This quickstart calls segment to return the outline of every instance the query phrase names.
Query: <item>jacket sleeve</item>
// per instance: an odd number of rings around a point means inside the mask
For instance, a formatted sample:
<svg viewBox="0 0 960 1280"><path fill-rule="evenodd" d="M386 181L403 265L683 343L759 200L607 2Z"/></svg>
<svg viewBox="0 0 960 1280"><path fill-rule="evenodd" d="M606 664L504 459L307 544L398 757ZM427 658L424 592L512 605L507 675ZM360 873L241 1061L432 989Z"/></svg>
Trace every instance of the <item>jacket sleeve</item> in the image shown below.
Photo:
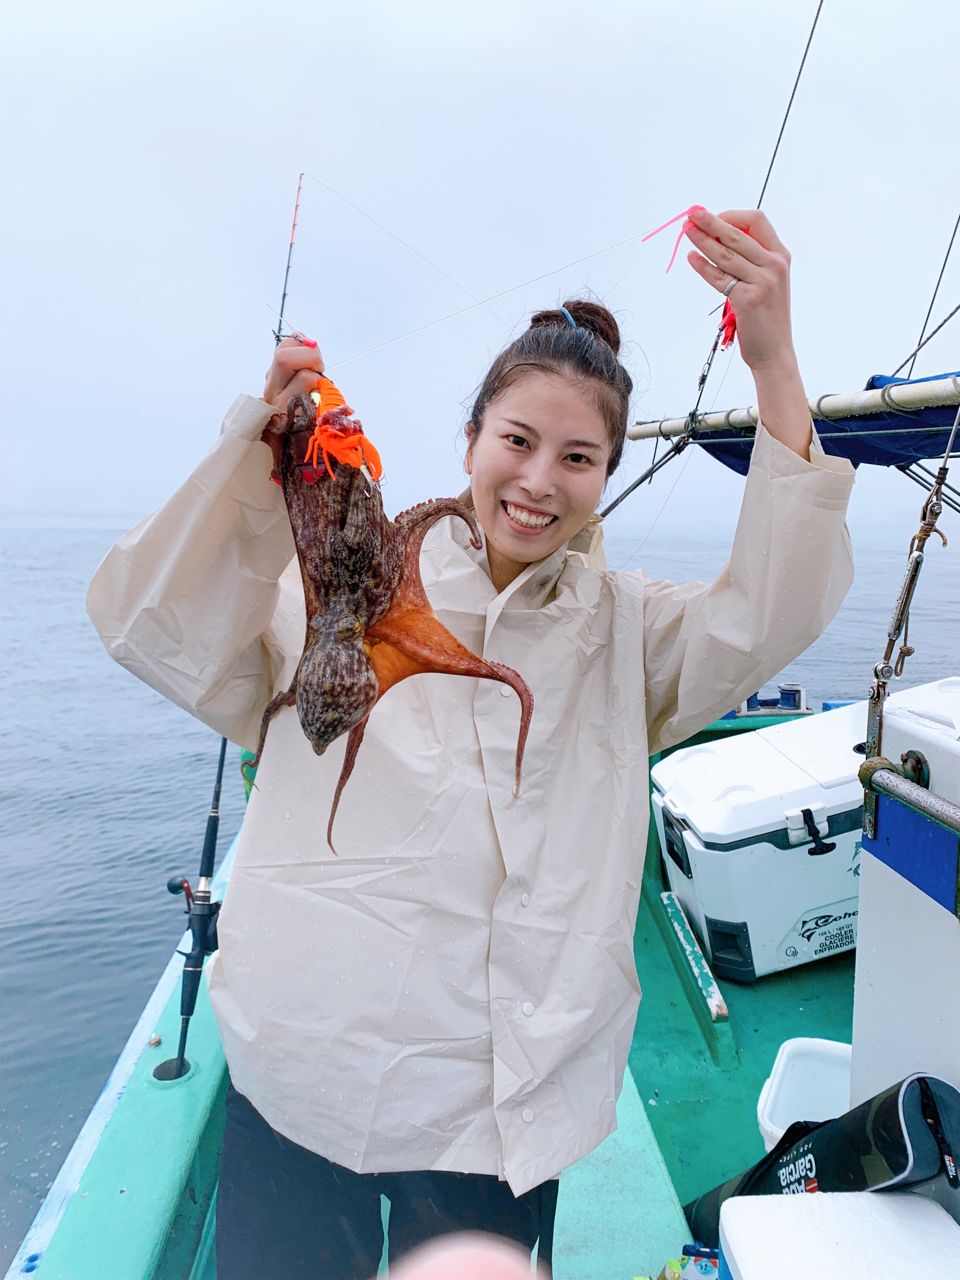
<svg viewBox="0 0 960 1280"><path fill-rule="evenodd" d="M261 400L241 395L229 410L216 444L167 503L119 539L100 564L87 592L86 609L111 656L147 684L233 741L248 747L256 746L263 709L284 678L291 679L298 656L289 650L302 642L302 589L299 596L300 630L297 636L298 575L291 529L279 486L270 482L271 452L258 438L276 409Z"/></svg>
<svg viewBox="0 0 960 1280"><path fill-rule="evenodd" d="M713 584L646 582L644 601L644 656L647 722L651 754L676 744L732 709L807 648L823 632L841 604L853 579L853 556L845 515L855 473L851 462L824 454L815 433L809 462L777 441L759 423L731 556Z"/></svg>

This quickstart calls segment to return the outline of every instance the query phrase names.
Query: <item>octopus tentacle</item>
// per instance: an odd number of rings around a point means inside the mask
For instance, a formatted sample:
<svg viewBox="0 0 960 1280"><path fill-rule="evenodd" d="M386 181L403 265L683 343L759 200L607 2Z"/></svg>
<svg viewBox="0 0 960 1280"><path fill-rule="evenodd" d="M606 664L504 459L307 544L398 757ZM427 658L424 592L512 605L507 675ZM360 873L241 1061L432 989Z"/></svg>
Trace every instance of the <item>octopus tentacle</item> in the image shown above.
<svg viewBox="0 0 960 1280"><path fill-rule="evenodd" d="M474 513L457 499L429 499L399 514L394 521L398 532L406 541L417 528L421 530L417 547L418 551L427 530L438 520L448 515L456 516L464 520L471 530L473 544L477 550L482 547L481 531Z"/></svg>
<svg viewBox="0 0 960 1280"><path fill-rule="evenodd" d="M241 762L241 773L244 781L255 787L255 783L247 774L246 769L255 770L260 761L264 747L268 726L274 715L285 706L295 705L297 690L298 671L295 675L292 684L288 690L275 696L268 705L262 717L258 746L253 760Z"/></svg>
<svg viewBox="0 0 960 1280"><path fill-rule="evenodd" d="M327 827L327 838L330 849L336 856L336 851L332 839L332 832L335 818L343 789L353 770L360 744L362 740L369 716L368 715L350 730L340 775L335 790Z"/></svg>
<svg viewBox="0 0 960 1280"><path fill-rule="evenodd" d="M392 606L383 617L367 629L365 638L369 648L369 659L379 682L378 701L391 686L408 676L420 673L440 673L498 680L513 688L521 700L521 718L516 756L514 794L519 795L523 753L533 713L533 694L518 672L506 665L492 662L479 657L459 642L436 617L417 578L416 586L423 598L422 604L414 600L397 608ZM408 578L404 584L409 598L414 594L413 585Z"/></svg>

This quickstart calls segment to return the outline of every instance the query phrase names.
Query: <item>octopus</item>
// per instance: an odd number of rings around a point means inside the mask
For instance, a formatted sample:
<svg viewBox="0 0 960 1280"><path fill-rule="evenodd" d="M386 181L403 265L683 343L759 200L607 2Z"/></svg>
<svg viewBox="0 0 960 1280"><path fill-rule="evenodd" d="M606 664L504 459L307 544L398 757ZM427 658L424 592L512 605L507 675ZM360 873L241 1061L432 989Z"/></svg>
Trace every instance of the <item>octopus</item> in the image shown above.
<svg viewBox="0 0 960 1280"><path fill-rule="evenodd" d="M520 675L510 667L480 658L458 641L436 617L420 580L419 555L428 528L445 516L456 516L468 525L475 548L483 546L475 515L457 499L444 498L423 502L390 520L385 514L378 482L379 460L359 422L334 388L333 409L317 408L309 396L292 397L284 417L273 417L261 437L273 449L273 479L282 486L305 592L307 636L291 686L273 698L263 713L256 756L242 766L245 772L259 764L271 720L283 708L295 705L303 732L319 756L340 736L348 734L342 767L334 794L327 827L327 841L333 853L333 826L341 796L354 767L370 714L386 692L403 679L421 673L443 673L497 680L513 688L520 698L521 712L515 763L515 794L519 794L522 760L533 709L533 695Z"/></svg>

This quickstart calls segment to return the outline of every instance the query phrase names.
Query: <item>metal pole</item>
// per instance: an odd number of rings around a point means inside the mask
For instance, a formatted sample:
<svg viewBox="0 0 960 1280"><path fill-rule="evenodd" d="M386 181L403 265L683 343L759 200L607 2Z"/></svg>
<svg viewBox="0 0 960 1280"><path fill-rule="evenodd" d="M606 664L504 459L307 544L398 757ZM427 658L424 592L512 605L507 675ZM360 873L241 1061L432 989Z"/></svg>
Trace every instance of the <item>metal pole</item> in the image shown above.
<svg viewBox="0 0 960 1280"><path fill-rule="evenodd" d="M911 809L955 834L960 835L960 805L934 793L903 776L890 761L885 760L881 757L864 763L860 770L860 780L866 790L884 794L899 801Z"/></svg>
<svg viewBox="0 0 960 1280"><path fill-rule="evenodd" d="M891 411L913 411L920 408L960 404L960 377L952 375L935 381L895 384L872 390L841 394L829 394L808 401L811 417L822 420L845 417L859 417ZM709 412L698 416L696 424L698 433L735 428L749 429L756 426L759 417L756 405L724 411ZM633 440L682 435L687 430L690 415L680 418L653 420L635 423L628 428L627 437ZM905 428L906 431L935 431L943 428L925 427L921 428Z"/></svg>

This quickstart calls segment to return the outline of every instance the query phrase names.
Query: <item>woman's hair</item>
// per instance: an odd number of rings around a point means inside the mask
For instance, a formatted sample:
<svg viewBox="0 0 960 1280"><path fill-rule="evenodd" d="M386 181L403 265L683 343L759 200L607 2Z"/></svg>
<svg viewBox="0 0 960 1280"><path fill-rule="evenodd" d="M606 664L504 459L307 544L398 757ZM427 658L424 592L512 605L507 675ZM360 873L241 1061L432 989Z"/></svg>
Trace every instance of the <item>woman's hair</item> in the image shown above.
<svg viewBox="0 0 960 1280"><path fill-rule="evenodd" d="M525 369L535 369L560 374L590 383L596 394L597 403L608 431L610 446L607 476L613 474L621 459L626 431L632 380L617 358L620 346L619 328L612 314L604 306L584 300L571 300L563 304L577 325L572 328L562 310L544 310L533 315L528 329L498 356L485 377L473 407L468 431L471 439L480 433L487 408L497 395L521 378Z"/></svg>

